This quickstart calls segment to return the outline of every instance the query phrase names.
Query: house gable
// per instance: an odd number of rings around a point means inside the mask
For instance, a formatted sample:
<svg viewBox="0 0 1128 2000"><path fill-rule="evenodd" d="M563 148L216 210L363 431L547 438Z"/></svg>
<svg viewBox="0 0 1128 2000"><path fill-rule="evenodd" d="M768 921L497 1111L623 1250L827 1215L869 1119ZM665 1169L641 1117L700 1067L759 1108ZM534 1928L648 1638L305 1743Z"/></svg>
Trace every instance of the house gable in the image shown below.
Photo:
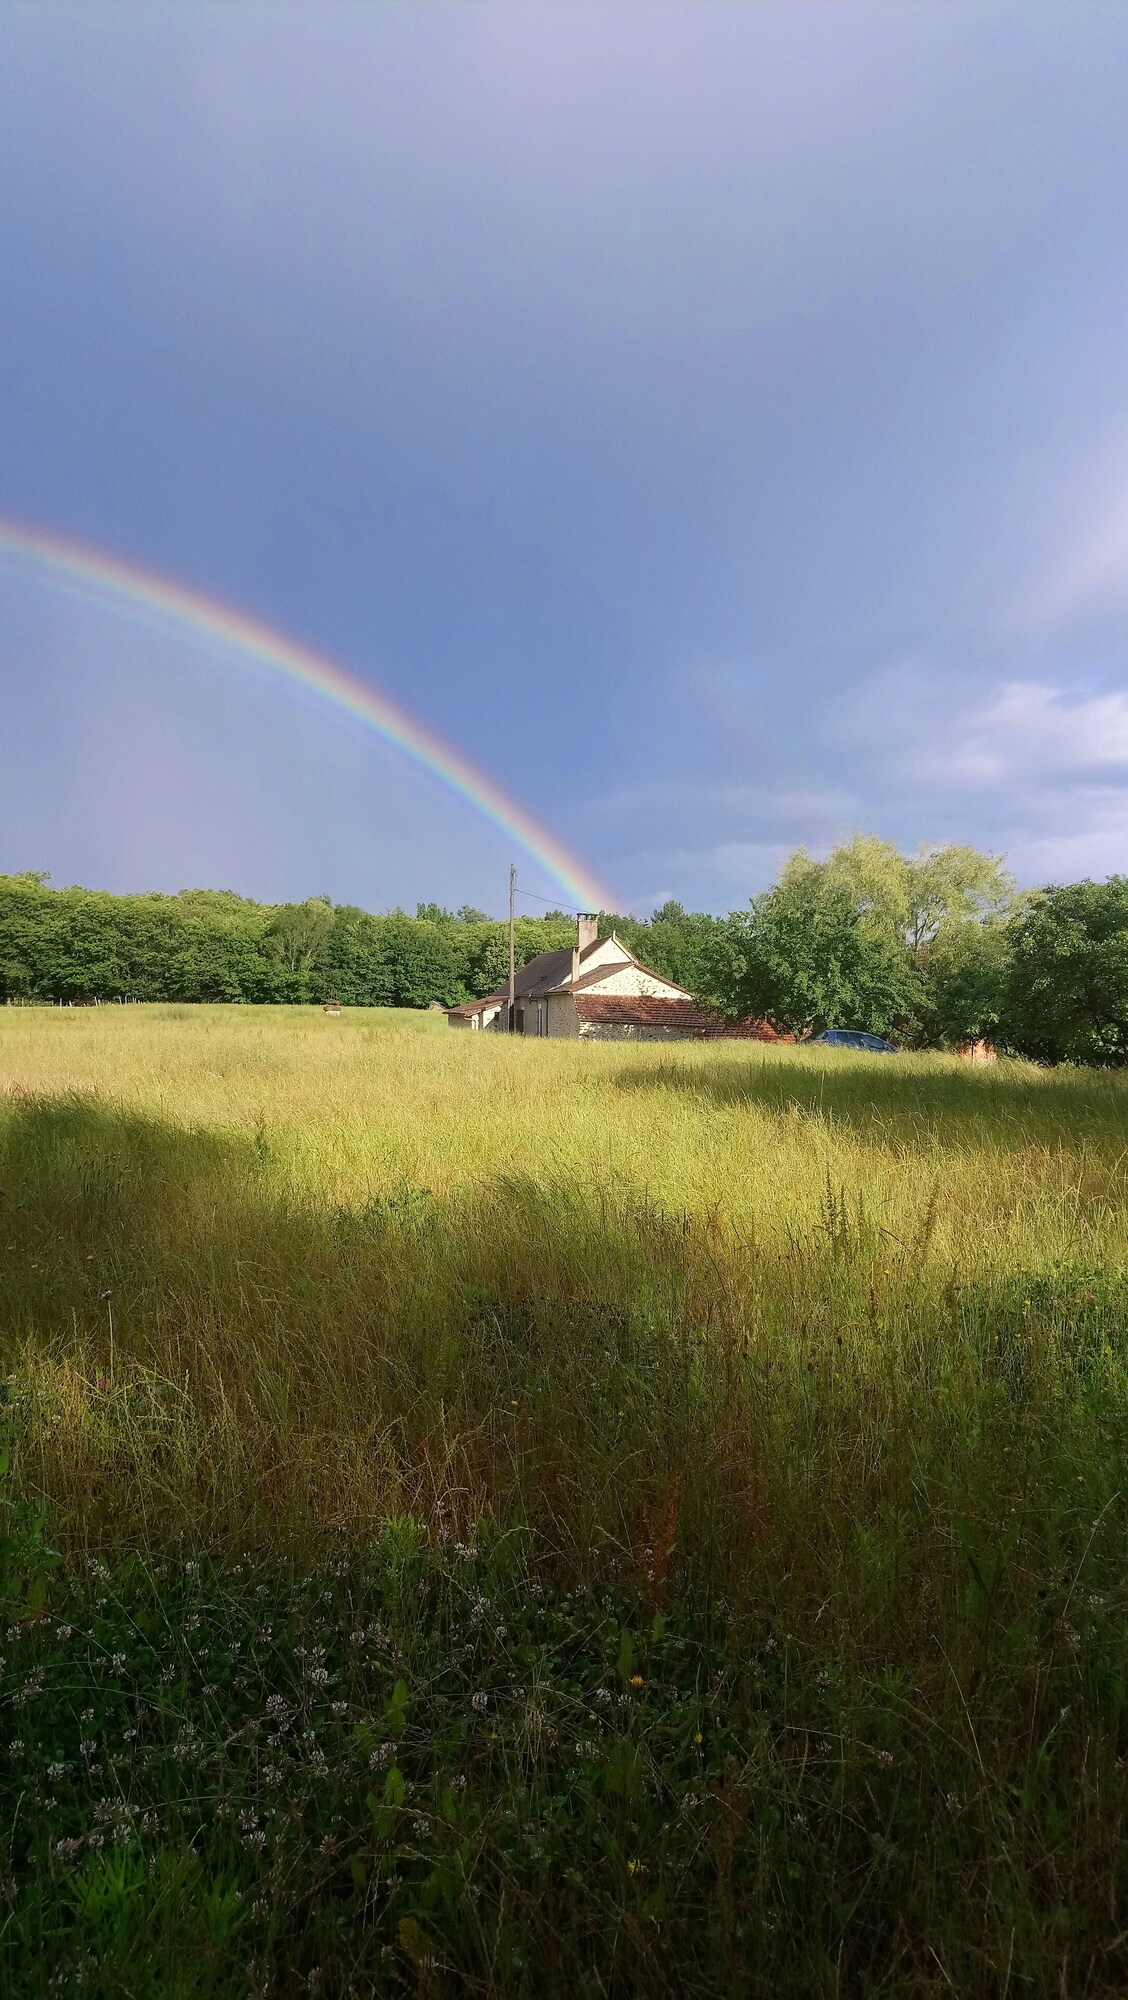
<svg viewBox="0 0 1128 2000"><path fill-rule="evenodd" d="M595 968L575 982L570 982L569 989L577 994L590 992L605 995L650 996L661 999L686 1001L691 997L686 991L671 981L651 972L636 961L629 958L625 961Z"/></svg>

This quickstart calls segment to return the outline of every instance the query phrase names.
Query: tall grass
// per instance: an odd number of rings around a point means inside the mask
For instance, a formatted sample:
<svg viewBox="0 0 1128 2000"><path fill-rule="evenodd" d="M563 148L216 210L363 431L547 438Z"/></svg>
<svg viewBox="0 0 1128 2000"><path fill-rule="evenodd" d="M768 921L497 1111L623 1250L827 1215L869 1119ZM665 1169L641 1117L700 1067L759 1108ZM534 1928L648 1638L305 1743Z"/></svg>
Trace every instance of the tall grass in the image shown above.
<svg viewBox="0 0 1128 2000"><path fill-rule="evenodd" d="M534 1587L637 1634L680 1631L724 1687L704 1785L712 1888L642 1925L613 1977L600 1966L608 1932L577 1890L551 1920L571 1989L868 1991L1116 1992L1128 1977L1120 1833L1128 1749L1128 1339L1125 1258L1128 1087L1116 1077L739 1045L583 1047L460 1034L421 1016L142 1008L0 1016L0 1317L18 1486L71 1560L247 1560L297 1573L370 1561L405 1524L439 1577L466 1546L512 1550L511 1608ZM622 1816L616 1909L634 1897L624 1839L650 1870L670 1824L659 1708L646 1727L592 1738L594 1812ZM486 1946L431 1910L449 1974L481 1991L537 1989L518 1963L489 1973ZM417 1982L433 1976L399 1937L397 1962ZM543 1733L520 1786L554 1765ZM792 1890L817 1899L805 1940ZM596 1836L575 1825L572 1867Z"/></svg>

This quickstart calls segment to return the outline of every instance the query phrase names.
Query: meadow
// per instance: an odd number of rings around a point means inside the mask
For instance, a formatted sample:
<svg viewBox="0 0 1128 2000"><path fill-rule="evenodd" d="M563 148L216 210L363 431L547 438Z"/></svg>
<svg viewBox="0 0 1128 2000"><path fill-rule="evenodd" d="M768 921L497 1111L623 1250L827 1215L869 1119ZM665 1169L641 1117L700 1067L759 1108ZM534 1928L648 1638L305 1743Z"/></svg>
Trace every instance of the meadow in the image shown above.
<svg viewBox="0 0 1128 2000"><path fill-rule="evenodd" d="M5 1010L0 1019L0 1332L5 1382L0 1523L0 1976L11 1993L556 1995L1104 1995L1128 1986L1128 1284L1128 1081L1111 1074L746 1044L585 1046L456 1033L424 1012L157 1006Z"/></svg>

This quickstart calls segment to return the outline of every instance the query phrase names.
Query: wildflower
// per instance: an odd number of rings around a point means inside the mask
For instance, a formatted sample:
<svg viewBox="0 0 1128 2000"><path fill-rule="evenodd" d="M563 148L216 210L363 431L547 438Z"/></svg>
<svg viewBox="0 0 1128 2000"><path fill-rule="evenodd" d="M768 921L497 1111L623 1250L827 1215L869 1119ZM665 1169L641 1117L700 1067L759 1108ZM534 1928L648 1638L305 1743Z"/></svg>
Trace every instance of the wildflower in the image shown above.
<svg viewBox="0 0 1128 2000"><path fill-rule="evenodd" d="M700 1746L703 1741L702 1733L699 1731L694 1734L693 1742L695 1746Z"/></svg>
<svg viewBox="0 0 1128 2000"><path fill-rule="evenodd" d="M122 1653L116 1653L111 1657L110 1666L110 1673L116 1677L120 1677L124 1674L126 1663L126 1656Z"/></svg>
<svg viewBox="0 0 1128 2000"><path fill-rule="evenodd" d="M54 1636L61 1641L66 1641L72 1636L73 1628L67 1624L60 1623L55 1628Z"/></svg>
<svg viewBox="0 0 1128 2000"><path fill-rule="evenodd" d="M341 1700L330 1703L330 1712L334 1717L339 1719L347 1713L348 1707L347 1701Z"/></svg>
<svg viewBox="0 0 1128 2000"><path fill-rule="evenodd" d="M892 1766L894 1760L892 1753L887 1750L880 1750L877 1754L877 1761L882 1767L887 1768Z"/></svg>
<svg viewBox="0 0 1128 2000"><path fill-rule="evenodd" d="M475 1712L480 1713L484 1713L488 1707L488 1696L484 1691L480 1691L473 1694L471 1705Z"/></svg>
<svg viewBox="0 0 1128 2000"><path fill-rule="evenodd" d="M62 1762L55 1762L48 1766L47 1773L48 1780L57 1783L66 1776L68 1766Z"/></svg>
<svg viewBox="0 0 1128 2000"><path fill-rule="evenodd" d="M644 1677L640 1674L634 1674L630 1679L629 1683L631 1687L638 1689L644 1686Z"/></svg>
<svg viewBox="0 0 1128 2000"><path fill-rule="evenodd" d="M14 1739L9 1744L8 1748L10 1756L14 1759L22 1756L26 1746L22 1739Z"/></svg>
<svg viewBox="0 0 1128 2000"><path fill-rule="evenodd" d="M79 1744L79 1752L86 1758L90 1758L95 1752L97 1748L96 1740L91 1738L82 1738Z"/></svg>

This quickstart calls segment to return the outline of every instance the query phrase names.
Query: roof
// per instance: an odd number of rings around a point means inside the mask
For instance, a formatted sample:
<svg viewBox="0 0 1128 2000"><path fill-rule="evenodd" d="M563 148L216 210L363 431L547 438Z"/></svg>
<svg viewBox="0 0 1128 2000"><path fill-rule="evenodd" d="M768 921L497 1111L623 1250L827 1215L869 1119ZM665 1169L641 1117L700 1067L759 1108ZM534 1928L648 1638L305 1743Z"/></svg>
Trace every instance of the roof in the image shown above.
<svg viewBox="0 0 1128 2000"><path fill-rule="evenodd" d="M572 970L574 947L570 946L553 951L539 954L518 970L515 977L515 996L528 997L570 987ZM578 957L581 963L610 940L598 938L579 950Z"/></svg>
<svg viewBox="0 0 1128 2000"><path fill-rule="evenodd" d="M767 1021L750 1017L734 1021L727 1021L718 1016L713 1018L708 1034L709 1038L728 1039L747 1039L765 1042L794 1041L795 1037L789 1034L782 1035Z"/></svg>
<svg viewBox="0 0 1128 2000"><path fill-rule="evenodd" d="M507 996L499 991L443 1010L449 1016L470 1017L493 1005L503 1004Z"/></svg>
<svg viewBox="0 0 1128 2000"><path fill-rule="evenodd" d="M691 999L636 995L603 995L581 992L576 995L575 1004L580 1021L595 1024L677 1027L681 1029L704 1032L715 1023L715 1017L695 1004Z"/></svg>
<svg viewBox="0 0 1128 2000"><path fill-rule="evenodd" d="M766 1021L750 1019L731 1022L691 1000L658 996L606 995L577 992L575 1003L580 1020L591 1024L674 1027L695 1032L705 1039L749 1039L763 1041L776 1041L782 1039Z"/></svg>

